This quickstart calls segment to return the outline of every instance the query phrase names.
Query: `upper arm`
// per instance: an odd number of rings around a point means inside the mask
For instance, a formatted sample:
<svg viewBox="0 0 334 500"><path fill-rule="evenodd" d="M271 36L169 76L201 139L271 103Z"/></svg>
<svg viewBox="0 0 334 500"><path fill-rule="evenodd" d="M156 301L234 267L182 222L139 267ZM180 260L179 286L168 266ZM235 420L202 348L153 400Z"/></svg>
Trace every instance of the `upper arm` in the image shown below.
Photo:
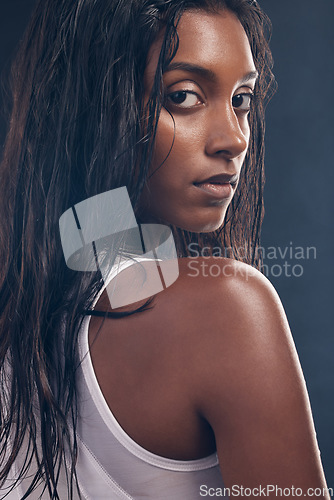
<svg viewBox="0 0 334 500"><path fill-rule="evenodd" d="M224 481L226 486L238 485L253 488L263 485L276 485L282 488L303 488L303 494L310 488L326 487L305 383L286 317L278 296L266 278L256 272L247 279L235 278L227 280L219 286L215 282L211 299L207 304L206 313L197 318L197 324L201 330L200 346L201 356L195 371L197 408L210 424L215 434L218 454Z"/></svg>

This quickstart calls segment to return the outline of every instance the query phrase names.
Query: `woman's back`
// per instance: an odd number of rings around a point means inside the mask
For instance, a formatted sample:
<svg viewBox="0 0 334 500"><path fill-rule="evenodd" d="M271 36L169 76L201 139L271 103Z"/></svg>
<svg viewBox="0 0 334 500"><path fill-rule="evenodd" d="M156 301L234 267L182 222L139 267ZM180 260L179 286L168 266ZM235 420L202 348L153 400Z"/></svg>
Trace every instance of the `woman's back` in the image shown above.
<svg viewBox="0 0 334 500"><path fill-rule="evenodd" d="M140 498L143 486L148 498L191 500L200 497L200 486L205 484L212 488L219 488L223 491L224 485L219 467L213 430L196 409L193 397L192 360L187 358L187 343L191 342L193 317L187 326L189 312L177 306L192 281L187 275L187 258L180 262L180 275L175 285L156 296L153 308L138 315L116 319L107 319L101 324L101 319L94 317L85 321L80 334L80 350L83 360L78 376L81 389L80 420L78 434L84 445L81 449L82 457L94 456L95 460L118 485L133 498ZM132 267L120 273L123 284L133 282ZM106 294L96 305L98 310L108 310ZM145 264L146 278L150 279L150 270L157 264L150 262ZM100 487L103 492L103 484L108 487L105 475ZM95 498L99 498L99 492L95 491ZM78 469L80 475L80 457Z"/></svg>
<svg viewBox="0 0 334 500"><path fill-rule="evenodd" d="M131 317L105 320L98 333L101 320L94 318L89 331L90 352L96 375L107 403L120 424L135 442L153 453L173 459L184 460L199 459L218 451L221 472L227 479L227 487L231 488L241 478L240 484L262 484L268 476L271 484L295 484L303 488L318 484L322 475L317 445L304 381L291 335L279 298L267 280L251 267L230 259L212 258L180 259L180 277L173 285L157 295L152 309ZM98 305L98 309L108 310L103 298ZM222 481L212 487L225 487ZM129 284L133 277L129 274Z"/></svg>
<svg viewBox="0 0 334 500"><path fill-rule="evenodd" d="M189 345L195 341L196 333L194 329L194 310L199 312L198 305L190 302L197 299L189 294L189 285L195 284L200 287L199 278L193 279L188 277L188 259L180 259L180 276L176 282L155 297L153 308L136 315L117 319L108 319L102 322L101 318L93 317L90 322L89 331L90 353L96 376L107 403L122 426L139 444L156 454L179 460L191 460L204 457L216 451L214 435L211 428L203 419L195 407L193 394L193 367L196 360L189 359ZM97 309L108 310L106 294L97 305ZM156 266L154 262L145 266L149 276L149 266ZM131 275L127 281L131 287ZM129 268L122 273L132 270Z"/></svg>

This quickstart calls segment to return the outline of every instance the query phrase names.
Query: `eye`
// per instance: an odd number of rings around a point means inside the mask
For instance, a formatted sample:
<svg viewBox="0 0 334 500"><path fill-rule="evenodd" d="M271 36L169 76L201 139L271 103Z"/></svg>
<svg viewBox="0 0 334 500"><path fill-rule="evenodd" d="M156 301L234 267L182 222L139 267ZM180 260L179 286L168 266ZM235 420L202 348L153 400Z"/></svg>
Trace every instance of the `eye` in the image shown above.
<svg viewBox="0 0 334 500"><path fill-rule="evenodd" d="M168 94L167 99L173 104L179 107L184 108L190 108L202 103L202 102L197 94L193 92L189 91L178 91Z"/></svg>
<svg viewBox="0 0 334 500"><path fill-rule="evenodd" d="M238 94L233 97L232 99L232 103L233 107L239 110L245 111L249 111L251 106L252 101L254 97L255 96L251 93L241 93L243 94Z"/></svg>

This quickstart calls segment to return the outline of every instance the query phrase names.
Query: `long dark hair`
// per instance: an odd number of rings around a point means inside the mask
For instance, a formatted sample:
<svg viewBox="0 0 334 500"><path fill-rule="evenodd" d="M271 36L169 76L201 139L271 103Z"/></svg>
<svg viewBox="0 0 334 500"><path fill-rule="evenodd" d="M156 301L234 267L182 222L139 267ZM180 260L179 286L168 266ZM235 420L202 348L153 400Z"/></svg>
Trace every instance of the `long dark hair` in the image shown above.
<svg viewBox="0 0 334 500"><path fill-rule="evenodd" d="M28 497L38 483L43 482L51 499L58 499L59 472L66 455L69 471L67 478L69 499L77 485L75 467L77 451L76 435L77 409L76 368L78 364L77 337L83 317L103 283L98 273L80 273L72 271L65 264L59 234L59 218L68 208L85 199L117 187L126 186L133 206L137 207L148 173L162 101L161 80L165 65L174 57L178 47L177 24L184 10L192 8L211 9L228 8L237 14L248 36L259 76L255 104L250 112L251 139L237 194L230 207L223 227L213 233L195 234L173 228L179 256L187 256L190 241L227 249L227 255L259 267L258 246L263 210L264 107L272 86L271 57L267 42L269 21L256 2L246 0L39 0L17 54L12 70L12 112L0 172L0 265L0 368L2 388L0 395L0 482L4 482L23 445L24 439L28 439L24 461L17 478L22 478L33 459L38 465L24 498ZM144 106L143 76L149 48L165 27L160 57L149 102Z"/></svg>

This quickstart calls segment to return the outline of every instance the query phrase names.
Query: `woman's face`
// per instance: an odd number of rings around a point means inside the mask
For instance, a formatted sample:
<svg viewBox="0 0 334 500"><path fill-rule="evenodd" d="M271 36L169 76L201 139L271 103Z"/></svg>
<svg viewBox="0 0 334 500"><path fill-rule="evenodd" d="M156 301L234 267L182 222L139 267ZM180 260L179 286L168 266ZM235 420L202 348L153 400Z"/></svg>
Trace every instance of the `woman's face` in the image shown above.
<svg viewBox="0 0 334 500"><path fill-rule="evenodd" d="M182 229L195 232L210 232L221 226L237 186L242 165L247 151L250 134L248 114L257 75L249 43L244 30L236 16L227 9L216 14L199 11L188 11L184 13L178 26L179 48L174 59L164 73L163 80L166 97L159 119L153 161L150 168L149 179L141 200L140 221L153 222L172 224ZM148 99L153 82L161 45L161 39L152 45L145 74L146 99Z"/></svg>

